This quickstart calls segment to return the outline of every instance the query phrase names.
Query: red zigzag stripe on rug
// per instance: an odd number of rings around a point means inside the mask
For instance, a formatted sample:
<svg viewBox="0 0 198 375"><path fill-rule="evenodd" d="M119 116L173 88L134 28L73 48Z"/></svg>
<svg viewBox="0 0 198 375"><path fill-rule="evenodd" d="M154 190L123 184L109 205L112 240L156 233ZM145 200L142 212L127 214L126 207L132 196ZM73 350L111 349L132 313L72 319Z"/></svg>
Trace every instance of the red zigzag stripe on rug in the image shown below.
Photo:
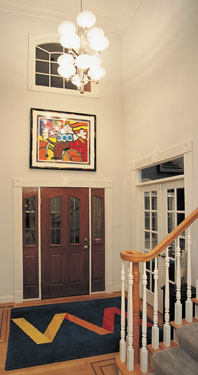
<svg viewBox="0 0 198 375"><path fill-rule="evenodd" d="M114 324L115 314L121 316L121 311L119 308L115 307L112 307L104 309L103 322L102 327L107 330L113 333L114 331ZM152 327L152 323L151 323L147 321L147 327ZM140 325L142 325L142 319L140 319ZM125 313L125 317L127 318L127 313Z"/></svg>

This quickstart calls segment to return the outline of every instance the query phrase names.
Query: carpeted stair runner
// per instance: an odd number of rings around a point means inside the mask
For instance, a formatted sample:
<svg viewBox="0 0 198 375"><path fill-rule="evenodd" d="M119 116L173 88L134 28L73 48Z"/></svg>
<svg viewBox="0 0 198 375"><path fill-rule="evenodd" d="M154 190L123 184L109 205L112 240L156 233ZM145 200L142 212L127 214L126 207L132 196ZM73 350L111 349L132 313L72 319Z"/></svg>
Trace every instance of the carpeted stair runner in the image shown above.
<svg viewBox="0 0 198 375"><path fill-rule="evenodd" d="M177 329L177 335L179 346L165 350L157 352L152 356L151 364L152 368L156 375L198 375L198 323L193 323L181 327Z"/></svg>

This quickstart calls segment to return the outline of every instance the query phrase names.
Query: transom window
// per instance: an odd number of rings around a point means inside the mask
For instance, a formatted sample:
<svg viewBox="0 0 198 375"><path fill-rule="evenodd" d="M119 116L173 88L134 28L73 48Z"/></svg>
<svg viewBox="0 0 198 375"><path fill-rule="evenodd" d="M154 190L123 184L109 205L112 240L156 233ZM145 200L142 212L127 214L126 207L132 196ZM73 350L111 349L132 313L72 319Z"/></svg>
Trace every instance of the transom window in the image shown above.
<svg viewBox="0 0 198 375"><path fill-rule="evenodd" d="M40 91L44 91L69 94L74 95L97 97L99 96L98 84L92 82L88 82L84 89L84 95L80 94L78 90L76 85L74 85L68 80L64 78L59 75L57 70L59 66L57 62L58 57L64 53L67 53L67 49L61 46L58 35L54 34L48 34L48 38L44 33L39 35L33 35L29 36L29 89Z"/></svg>
<svg viewBox="0 0 198 375"><path fill-rule="evenodd" d="M39 86L55 87L65 89L77 90L77 86L72 84L72 83L59 75L57 70L59 66L57 62L58 57L64 53L67 53L67 49L63 48L59 43L46 43L42 44L36 46L35 74L35 84ZM91 89L90 82L88 82L84 89L90 92Z"/></svg>

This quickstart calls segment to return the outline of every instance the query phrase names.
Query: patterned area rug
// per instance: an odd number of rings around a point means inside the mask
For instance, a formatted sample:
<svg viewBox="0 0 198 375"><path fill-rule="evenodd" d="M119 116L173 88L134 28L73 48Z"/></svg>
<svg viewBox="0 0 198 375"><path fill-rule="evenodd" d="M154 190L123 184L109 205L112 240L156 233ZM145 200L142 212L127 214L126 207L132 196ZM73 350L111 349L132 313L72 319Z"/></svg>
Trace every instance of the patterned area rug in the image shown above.
<svg viewBox="0 0 198 375"><path fill-rule="evenodd" d="M10 332L5 370L11 370L69 360L117 352L119 351L120 329L120 297L106 299L56 304L54 305L38 306L12 309L11 313ZM150 327L153 325L148 321Z"/></svg>

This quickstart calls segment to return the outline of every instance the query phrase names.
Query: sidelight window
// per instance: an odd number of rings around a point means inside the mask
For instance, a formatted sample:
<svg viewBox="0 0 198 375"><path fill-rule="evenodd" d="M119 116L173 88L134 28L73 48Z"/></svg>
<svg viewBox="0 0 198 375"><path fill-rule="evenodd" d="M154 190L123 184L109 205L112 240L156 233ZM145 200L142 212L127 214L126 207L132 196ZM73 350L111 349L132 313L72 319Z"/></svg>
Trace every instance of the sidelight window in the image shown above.
<svg viewBox="0 0 198 375"><path fill-rule="evenodd" d="M25 245L35 245L36 239L36 225L35 206L35 195L25 198Z"/></svg>
<svg viewBox="0 0 198 375"><path fill-rule="evenodd" d="M96 243L98 241L102 241L103 237L103 199L99 197L95 196L93 198L93 239Z"/></svg>

